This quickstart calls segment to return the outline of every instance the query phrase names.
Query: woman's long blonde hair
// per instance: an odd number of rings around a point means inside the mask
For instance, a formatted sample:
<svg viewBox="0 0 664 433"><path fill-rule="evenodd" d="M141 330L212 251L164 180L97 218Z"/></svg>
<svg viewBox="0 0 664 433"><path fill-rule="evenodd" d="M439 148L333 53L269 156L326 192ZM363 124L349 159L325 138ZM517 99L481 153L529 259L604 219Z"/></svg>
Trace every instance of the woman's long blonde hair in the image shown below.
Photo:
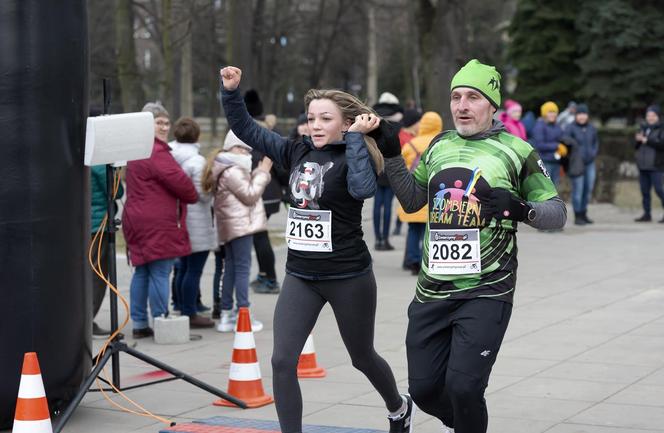
<svg viewBox="0 0 664 433"><path fill-rule="evenodd" d="M206 164L202 176L202 188L205 193L210 193L216 191L217 183L217 179L213 177L212 170L216 156L224 150L218 148L212 150L208 155L206 159Z"/></svg>
<svg viewBox="0 0 664 433"><path fill-rule="evenodd" d="M376 115L375 111L354 96L343 91L332 89L310 89L304 97L305 111L308 111L309 104L314 100L319 99L326 99L330 100L338 106L342 114L343 119L354 122L356 116L369 113ZM365 135L364 138L369 153L374 163L375 169L378 174L382 173L384 166L384 161L375 141L372 137Z"/></svg>

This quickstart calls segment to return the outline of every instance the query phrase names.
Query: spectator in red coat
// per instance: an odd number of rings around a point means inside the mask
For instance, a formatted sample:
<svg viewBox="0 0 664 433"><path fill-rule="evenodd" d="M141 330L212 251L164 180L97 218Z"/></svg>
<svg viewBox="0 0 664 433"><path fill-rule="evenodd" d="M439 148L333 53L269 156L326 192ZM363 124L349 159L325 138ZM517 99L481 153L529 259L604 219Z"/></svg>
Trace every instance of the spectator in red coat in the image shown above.
<svg viewBox="0 0 664 433"><path fill-rule="evenodd" d="M199 198L193 183L172 156L167 142L170 122L168 113L160 103L147 103L142 111L153 113L155 121L155 137L152 155L147 159L129 162L127 166L126 183L126 203L123 211L122 224L131 264L136 267L130 287L131 316L133 323L133 338L142 338L152 336L153 332L149 325L147 306L149 300L152 318L168 314L169 284L169 276L175 258L191 254L191 248L185 221L188 203L195 203Z"/></svg>

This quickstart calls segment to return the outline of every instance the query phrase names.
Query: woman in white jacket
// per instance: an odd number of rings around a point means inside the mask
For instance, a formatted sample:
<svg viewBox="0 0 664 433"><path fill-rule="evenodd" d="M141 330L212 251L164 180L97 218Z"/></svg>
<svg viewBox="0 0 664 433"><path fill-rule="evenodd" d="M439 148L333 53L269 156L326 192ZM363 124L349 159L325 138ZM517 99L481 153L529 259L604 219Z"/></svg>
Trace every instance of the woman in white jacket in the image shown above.
<svg viewBox="0 0 664 433"><path fill-rule="evenodd" d="M206 163L205 158L199 154L200 146L198 142L200 131L200 127L193 119L185 117L178 120L174 127L175 142L170 143L172 154L183 170L192 180L198 193L198 202L188 205L187 210L186 223L192 250L192 254L180 258L180 266L175 278L174 290L177 290L177 298L183 315L189 316L190 328L209 328L214 326L214 321L197 313L197 302L200 289L200 281L203 269L210 251L217 247L217 237L214 229L212 215L212 195L203 191L202 184L203 173Z"/></svg>
<svg viewBox="0 0 664 433"><path fill-rule="evenodd" d="M216 155L207 168L204 183L204 191L214 191L214 209L219 241L224 244L225 254L225 268L223 277L220 303L221 313L220 322L217 330L221 332L232 332L236 326L233 311L233 297L234 293L237 307L249 307L248 290L253 234L267 229L267 220L261 196L270 180L271 159L263 158L255 170L251 171L251 147L237 138L233 132L229 131L225 139L223 150ZM264 328L261 322L252 318L252 331L257 332Z"/></svg>

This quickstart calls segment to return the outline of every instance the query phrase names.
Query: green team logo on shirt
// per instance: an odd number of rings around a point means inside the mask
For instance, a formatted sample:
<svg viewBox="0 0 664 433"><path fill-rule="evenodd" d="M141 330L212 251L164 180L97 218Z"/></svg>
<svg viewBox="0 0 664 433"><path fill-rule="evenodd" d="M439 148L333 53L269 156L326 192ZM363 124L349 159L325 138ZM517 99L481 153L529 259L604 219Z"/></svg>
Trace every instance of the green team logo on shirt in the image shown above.
<svg viewBox="0 0 664 433"><path fill-rule="evenodd" d="M536 151L526 142L504 132L482 140L465 140L454 132L449 132L427 149L414 173L417 182L428 189L429 216L424 238L422 268L416 288L416 298L423 302L441 299L458 299L488 296L511 301L517 264L516 255L516 223L510 220L499 221L487 218L478 197L491 188L499 187L508 189L514 194L528 201L543 201L557 196L556 189L538 163L540 159ZM482 273L469 275L440 275L428 274L427 265L429 258L429 230L456 229L479 228Z"/></svg>

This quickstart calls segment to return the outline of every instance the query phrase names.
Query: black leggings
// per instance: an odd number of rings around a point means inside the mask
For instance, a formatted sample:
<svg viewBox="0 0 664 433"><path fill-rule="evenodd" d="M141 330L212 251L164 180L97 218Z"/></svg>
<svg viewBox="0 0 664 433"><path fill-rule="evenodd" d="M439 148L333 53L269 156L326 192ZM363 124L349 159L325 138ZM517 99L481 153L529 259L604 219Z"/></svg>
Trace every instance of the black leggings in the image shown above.
<svg viewBox="0 0 664 433"><path fill-rule="evenodd" d="M341 280L310 281L298 278L291 275L286 275L276 306L274 316L274 347L272 359L273 375L273 388L279 421L283 433L302 433L302 398L296 372L299 356L323 306L329 301L333 311L344 343L352 360L352 365L366 375L385 402L387 409L392 412L399 409L402 403L392 371L386 361L376 353L373 346L376 303L376 284L373 271L360 276Z"/></svg>
<svg viewBox="0 0 664 433"><path fill-rule="evenodd" d="M256 253L259 270L259 274L263 274L270 280L276 280L275 261L275 255L270 242L268 231L261 231L263 232L254 233L253 238L253 243Z"/></svg>

